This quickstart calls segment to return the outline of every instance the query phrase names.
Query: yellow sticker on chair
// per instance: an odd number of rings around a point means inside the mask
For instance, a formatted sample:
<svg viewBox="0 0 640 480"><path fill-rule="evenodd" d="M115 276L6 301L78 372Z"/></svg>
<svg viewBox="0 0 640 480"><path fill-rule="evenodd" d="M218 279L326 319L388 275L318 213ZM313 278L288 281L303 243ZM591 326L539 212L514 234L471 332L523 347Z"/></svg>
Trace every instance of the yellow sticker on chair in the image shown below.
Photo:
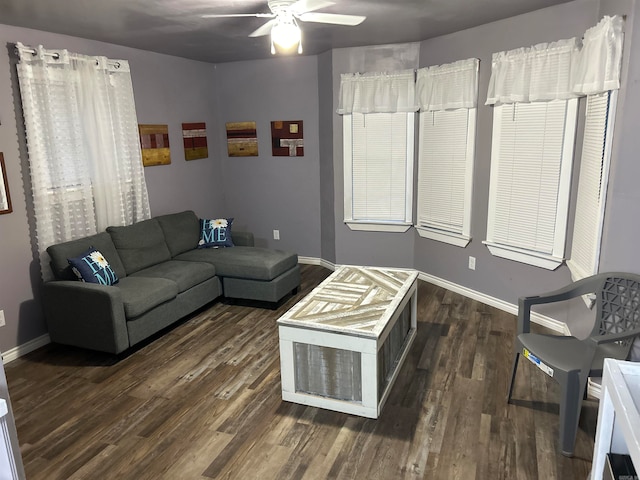
<svg viewBox="0 0 640 480"><path fill-rule="evenodd" d="M553 369L547 365L540 361L540 359L534 355L527 349L523 347L523 355L533 363L540 369L544 372L551 377L553 377L554 373Z"/></svg>

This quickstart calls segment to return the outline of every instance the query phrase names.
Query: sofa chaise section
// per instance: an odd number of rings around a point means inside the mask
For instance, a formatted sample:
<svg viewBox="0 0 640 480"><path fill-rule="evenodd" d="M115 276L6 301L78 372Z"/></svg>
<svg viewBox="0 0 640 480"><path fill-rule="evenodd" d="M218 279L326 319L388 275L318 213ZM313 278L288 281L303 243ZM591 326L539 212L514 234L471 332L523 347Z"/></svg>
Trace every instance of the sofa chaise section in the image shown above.
<svg viewBox="0 0 640 480"><path fill-rule="evenodd" d="M289 293L297 291L301 280L297 254L291 252L255 247L253 234L246 232L231 232L234 247L220 248L198 248L200 222L193 211L156 217L164 231L168 246L174 260L193 262L204 262L215 266L216 274L222 281L224 297L235 299L253 300L276 303Z"/></svg>

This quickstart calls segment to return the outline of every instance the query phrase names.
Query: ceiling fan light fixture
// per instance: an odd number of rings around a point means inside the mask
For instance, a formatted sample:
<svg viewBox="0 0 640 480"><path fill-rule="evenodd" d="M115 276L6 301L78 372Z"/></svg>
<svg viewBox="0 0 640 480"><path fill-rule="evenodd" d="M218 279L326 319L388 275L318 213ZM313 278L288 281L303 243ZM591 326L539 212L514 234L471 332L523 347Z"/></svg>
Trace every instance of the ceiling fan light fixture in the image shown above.
<svg viewBox="0 0 640 480"><path fill-rule="evenodd" d="M293 18L290 19L280 20L271 28L271 38L272 44L284 51L290 51L294 46L298 45L300 51L301 37L301 30Z"/></svg>

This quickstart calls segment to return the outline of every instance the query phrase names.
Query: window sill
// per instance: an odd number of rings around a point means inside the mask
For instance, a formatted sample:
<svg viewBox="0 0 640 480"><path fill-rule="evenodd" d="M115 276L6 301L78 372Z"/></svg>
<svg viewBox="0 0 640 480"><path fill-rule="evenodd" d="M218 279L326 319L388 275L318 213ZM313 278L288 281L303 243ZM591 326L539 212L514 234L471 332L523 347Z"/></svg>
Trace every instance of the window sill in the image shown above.
<svg viewBox="0 0 640 480"><path fill-rule="evenodd" d="M363 222L345 221L346 225L352 230L357 231L366 231L389 232L393 232L400 233L405 232L412 227L412 224L406 223L387 223Z"/></svg>
<svg viewBox="0 0 640 480"><path fill-rule="evenodd" d="M446 243L463 248L467 246L471 240L471 237L456 233L433 229L425 227L415 227L421 238L427 238Z"/></svg>
<svg viewBox="0 0 640 480"><path fill-rule="evenodd" d="M558 257L509 246L497 244L487 241L483 241L492 255L543 268L550 270L554 270L562 264L564 260L562 257Z"/></svg>

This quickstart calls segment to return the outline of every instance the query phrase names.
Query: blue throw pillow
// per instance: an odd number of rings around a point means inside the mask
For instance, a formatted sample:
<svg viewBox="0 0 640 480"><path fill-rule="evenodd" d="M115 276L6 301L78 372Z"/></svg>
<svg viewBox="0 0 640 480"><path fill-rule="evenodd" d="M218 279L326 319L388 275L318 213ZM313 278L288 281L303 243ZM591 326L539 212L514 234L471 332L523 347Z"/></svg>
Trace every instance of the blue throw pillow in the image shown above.
<svg viewBox="0 0 640 480"><path fill-rule="evenodd" d="M73 271L80 281L105 285L115 285L119 280L115 272L100 251L92 247L77 257L68 259L68 261Z"/></svg>
<svg viewBox="0 0 640 480"><path fill-rule="evenodd" d="M231 235L231 229L233 218L227 219L223 218L217 219L200 219L200 240L197 248L222 247L234 247Z"/></svg>

